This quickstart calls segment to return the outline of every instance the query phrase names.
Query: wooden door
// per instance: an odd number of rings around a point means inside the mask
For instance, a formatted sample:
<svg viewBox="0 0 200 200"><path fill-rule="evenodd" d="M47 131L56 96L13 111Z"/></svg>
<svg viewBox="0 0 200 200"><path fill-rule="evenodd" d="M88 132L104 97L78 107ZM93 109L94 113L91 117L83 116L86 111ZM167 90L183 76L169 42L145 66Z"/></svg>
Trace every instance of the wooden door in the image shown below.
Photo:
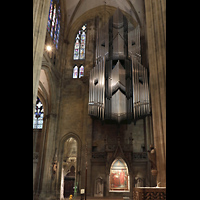
<svg viewBox="0 0 200 200"><path fill-rule="evenodd" d="M65 179L64 182L64 196L65 198L69 198L70 195L73 195L74 197L74 180L76 179Z"/></svg>

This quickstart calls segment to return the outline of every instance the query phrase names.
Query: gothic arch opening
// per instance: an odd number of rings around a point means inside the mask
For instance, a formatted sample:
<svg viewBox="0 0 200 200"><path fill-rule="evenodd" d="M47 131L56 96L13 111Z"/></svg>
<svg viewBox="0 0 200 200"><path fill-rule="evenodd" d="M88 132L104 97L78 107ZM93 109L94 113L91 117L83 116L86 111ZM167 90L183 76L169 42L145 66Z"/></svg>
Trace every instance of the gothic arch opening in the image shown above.
<svg viewBox="0 0 200 200"><path fill-rule="evenodd" d="M62 163L61 185L60 192L61 199L68 198L72 193L73 197L76 193L77 191L78 178L76 174L77 170L77 160L78 144L77 139L71 136L65 141L63 146Z"/></svg>
<svg viewBox="0 0 200 200"><path fill-rule="evenodd" d="M116 158L113 162L110 168L109 181L109 192L130 192L130 180L128 168L126 162L121 158Z"/></svg>

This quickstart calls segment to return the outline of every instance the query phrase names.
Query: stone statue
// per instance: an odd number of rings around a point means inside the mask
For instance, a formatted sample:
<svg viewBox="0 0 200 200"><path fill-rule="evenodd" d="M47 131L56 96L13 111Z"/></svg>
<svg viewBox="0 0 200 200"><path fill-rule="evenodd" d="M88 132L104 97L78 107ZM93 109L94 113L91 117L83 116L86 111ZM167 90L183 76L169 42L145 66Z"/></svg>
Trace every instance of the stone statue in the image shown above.
<svg viewBox="0 0 200 200"><path fill-rule="evenodd" d="M96 190L94 196L103 196L103 179L100 177L96 179L95 184L96 189L94 190Z"/></svg>
<svg viewBox="0 0 200 200"><path fill-rule="evenodd" d="M53 164L53 174L55 174L57 169L57 161L54 161Z"/></svg>
<svg viewBox="0 0 200 200"><path fill-rule="evenodd" d="M143 187L143 179L139 177L135 177L136 182L135 187Z"/></svg>
<svg viewBox="0 0 200 200"><path fill-rule="evenodd" d="M95 193L100 194L102 193L101 183L102 182L98 181L96 187L97 187L96 190L97 192Z"/></svg>
<svg viewBox="0 0 200 200"><path fill-rule="evenodd" d="M52 169L53 171L54 176L55 175L57 168L57 149L56 147L55 151L53 165Z"/></svg>
<svg viewBox="0 0 200 200"><path fill-rule="evenodd" d="M153 145L151 143L150 148L152 150L148 150L148 154L149 160L151 164L151 170L156 170L157 172L156 161L156 150L155 150Z"/></svg>

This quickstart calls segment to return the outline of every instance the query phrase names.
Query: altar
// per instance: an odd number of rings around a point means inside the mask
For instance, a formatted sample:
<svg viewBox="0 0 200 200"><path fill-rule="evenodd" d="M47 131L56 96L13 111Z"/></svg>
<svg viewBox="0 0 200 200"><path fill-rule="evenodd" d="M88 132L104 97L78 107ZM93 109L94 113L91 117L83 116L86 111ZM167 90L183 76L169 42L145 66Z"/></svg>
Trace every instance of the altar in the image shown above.
<svg viewBox="0 0 200 200"><path fill-rule="evenodd" d="M166 187L136 187L138 188L133 188L133 200L139 200L152 199L157 200L166 199Z"/></svg>

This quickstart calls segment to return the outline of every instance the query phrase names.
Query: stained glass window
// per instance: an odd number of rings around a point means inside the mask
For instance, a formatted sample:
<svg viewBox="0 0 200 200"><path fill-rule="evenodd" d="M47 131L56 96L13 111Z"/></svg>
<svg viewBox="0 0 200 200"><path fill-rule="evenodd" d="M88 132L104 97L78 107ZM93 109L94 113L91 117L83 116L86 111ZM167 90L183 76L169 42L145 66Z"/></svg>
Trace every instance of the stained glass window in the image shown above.
<svg viewBox="0 0 200 200"><path fill-rule="evenodd" d="M52 38L53 36L54 31L55 33L55 27L54 29L55 24L55 20L56 10L56 4L54 4L53 18L52 20L51 29L51 33L50 34Z"/></svg>
<svg viewBox="0 0 200 200"><path fill-rule="evenodd" d="M78 60L79 58L79 45L80 47L79 38L80 40L78 33L76 39L76 40L74 48L74 60Z"/></svg>
<svg viewBox="0 0 200 200"><path fill-rule="evenodd" d="M86 24L84 24L77 34L75 39L74 52L74 60L80 60L78 59L82 60L85 59L85 53L86 37Z"/></svg>
<svg viewBox="0 0 200 200"><path fill-rule="evenodd" d="M35 111L33 121L33 129L42 129L43 125L43 121L44 113L43 105L39 98L40 97L37 97Z"/></svg>
<svg viewBox="0 0 200 200"><path fill-rule="evenodd" d="M79 78L83 77L84 75L84 66L82 64L81 67L79 69Z"/></svg>
<svg viewBox="0 0 200 200"><path fill-rule="evenodd" d="M54 40L53 41L55 45L57 35L58 21L58 17L56 17L55 27L54 36Z"/></svg>
<svg viewBox="0 0 200 200"><path fill-rule="evenodd" d="M53 0L51 0L50 5L49 13L47 26L47 30L50 31L51 22L52 16L53 5L52 4Z"/></svg>
<svg viewBox="0 0 200 200"><path fill-rule="evenodd" d="M73 69L73 78L80 78L84 76L84 66L82 65L81 64L79 68L76 64Z"/></svg>
<svg viewBox="0 0 200 200"><path fill-rule="evenodd" d="M57 12L57 33L55 41L56 45L56 49L58 49L59 36L60 32L60 7L59 5ZM59 1L58 0L58 2L59 2Z"/></svg>
<svg viewBox="0 0 200 200"><path fill-rule="evenodd" d="M56 49L58 49L59 36L60 30L60 11L59 0L51 0L50 3L49 13L47 25L47 29L50 34L51 38L53 39L53 43L56 45Z"/></svg>
<svg viewBox="0 0 200 200"><path fill-rule="evenodd" d="M75 64L75 67L73 69L73 78L78 78L78 68Z"/></svg>

